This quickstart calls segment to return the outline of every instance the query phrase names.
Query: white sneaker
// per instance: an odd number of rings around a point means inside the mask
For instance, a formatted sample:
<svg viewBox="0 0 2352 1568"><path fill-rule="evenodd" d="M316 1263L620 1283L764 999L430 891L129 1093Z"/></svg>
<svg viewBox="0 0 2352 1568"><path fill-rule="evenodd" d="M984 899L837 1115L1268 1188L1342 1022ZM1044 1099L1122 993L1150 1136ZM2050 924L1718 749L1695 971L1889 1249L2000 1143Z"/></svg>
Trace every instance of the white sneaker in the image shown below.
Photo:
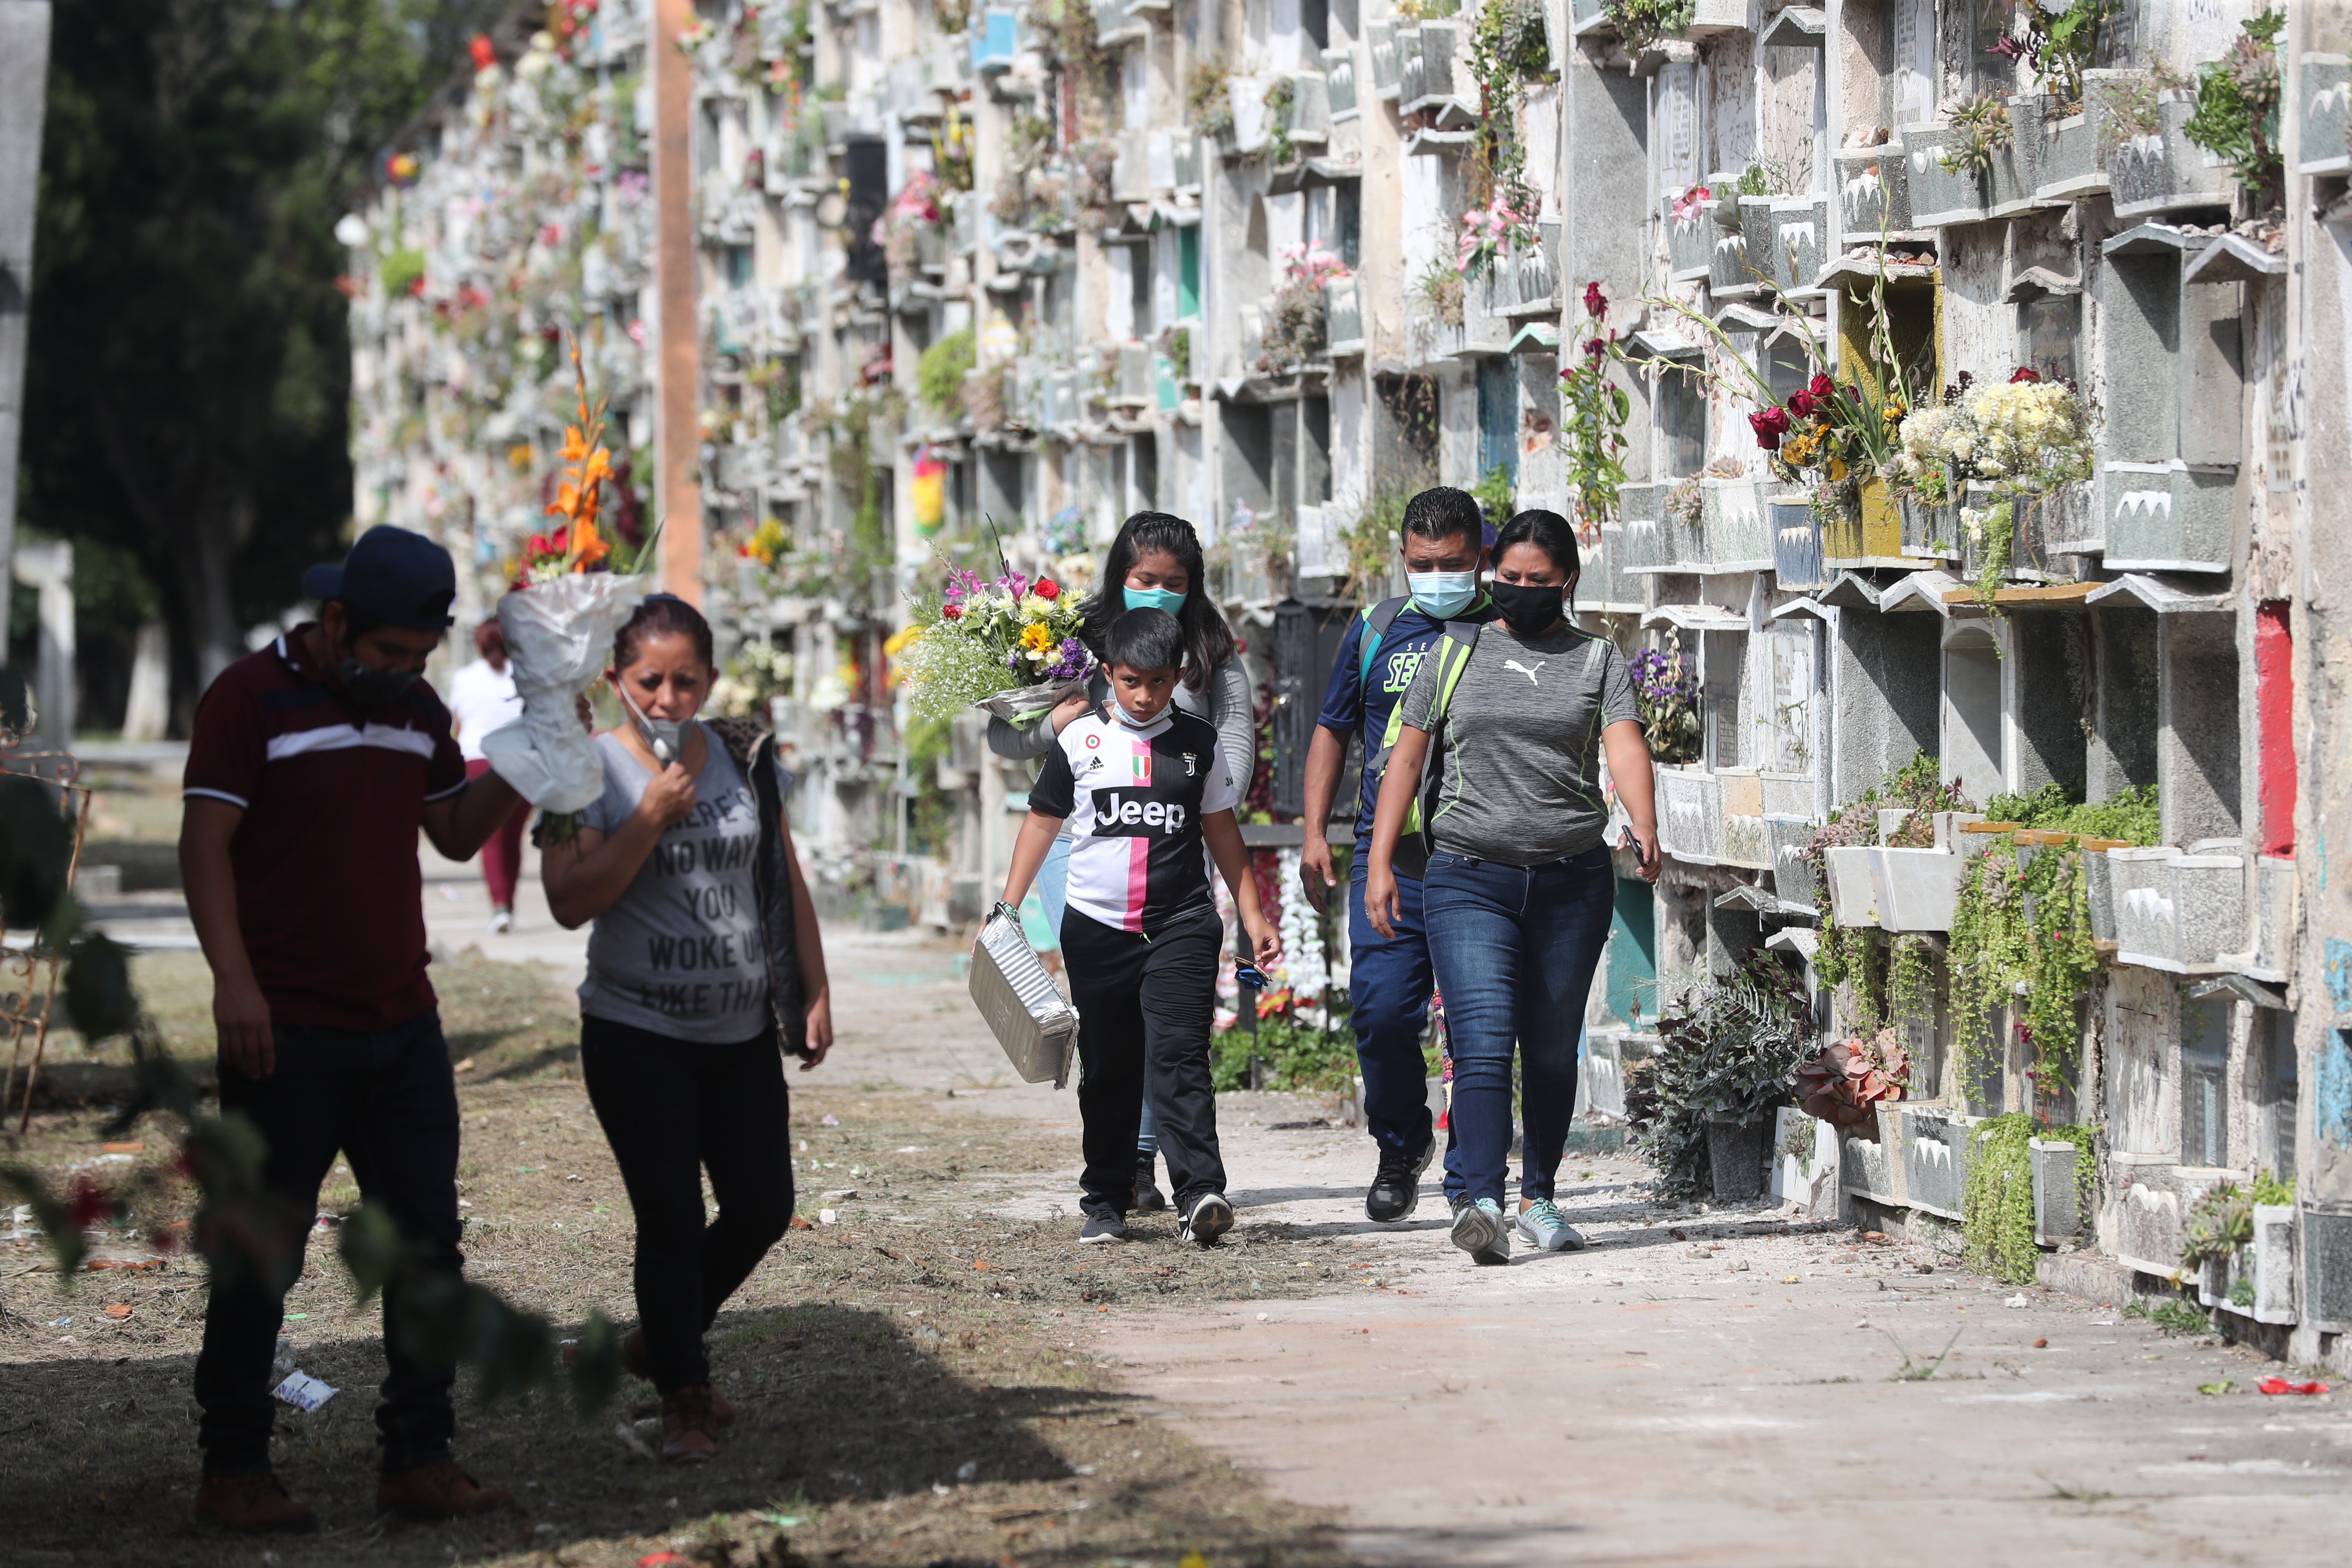
<svg viewBox="0 0 2352 1568"><path fill-rule="evenodd" d="M495 908L488 925L493 933L506 933L511 931L513 924L513 917L510 909L503 907Z"/></svg>

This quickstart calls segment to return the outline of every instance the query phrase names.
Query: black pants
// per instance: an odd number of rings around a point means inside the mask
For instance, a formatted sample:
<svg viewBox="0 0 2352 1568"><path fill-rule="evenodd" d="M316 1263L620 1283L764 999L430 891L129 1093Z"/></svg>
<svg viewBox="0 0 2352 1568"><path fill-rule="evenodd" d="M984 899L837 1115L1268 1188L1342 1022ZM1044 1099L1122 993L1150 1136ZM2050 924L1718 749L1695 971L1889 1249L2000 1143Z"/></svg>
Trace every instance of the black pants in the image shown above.
<svg viewBox="0 0 2352 1568"><path fill-rule="evenodd" d="M582 1061L589 1096L621 1170L635 1218L635 1290L656 1388L665 1394L710 1381L702 1339L725 1301L788 1229L794 1205L788 1096L778 1037L773 1027L750 1041L717 1046L684 1042L600 1018L583 1017ZM719 1213L706 1226L700 1171L707 1167Z"/></svg>
<svg viewBox="0 0 2352 1568"><path fill-rule="evenodd" d="M1078 1045L1082 1068L1078 1091L1086 1165L1081 1183L1086 1208L1129 1209L1137 1164L1136 1142L1147 1072L1172 1191L1180 1211L1198 1194L1224 1191L1226 1178L1218 1146L1209 1043L1223 927L1209 910L1147 935L1114 929L1072 910L1065 914L1061 932L1065 963L1081 1022Z"/></svg>
<svg viewBox="0 0 2352 1568"><path fill-rule="evenodd" d="M363 1197L383 1204L409 1238L424 1247L428 1266L456 1274L462 1268L456 1180L460 1128L451 1066L437 1012L430 1009L401 1025L376 1033L282 1025L275 1028L275 1070L257 1080L224 1069L219 1091L224 1113L247 1117L267 1142L260 1180L278 1214L258 1241L278 1258L276 1268L226 1258L214 1271L194 1382L205 1475L231 1476L267 1469L273 1419L271 1363L283 1318L284 1290L299 1274L323 1178L342 1151ZM453 1429L453 1365L409 1354L391 1329L402 1307L403 1291L385 1292L387 1374L377 1413L383 1468L389 1473L445 1458Z"/></svg>

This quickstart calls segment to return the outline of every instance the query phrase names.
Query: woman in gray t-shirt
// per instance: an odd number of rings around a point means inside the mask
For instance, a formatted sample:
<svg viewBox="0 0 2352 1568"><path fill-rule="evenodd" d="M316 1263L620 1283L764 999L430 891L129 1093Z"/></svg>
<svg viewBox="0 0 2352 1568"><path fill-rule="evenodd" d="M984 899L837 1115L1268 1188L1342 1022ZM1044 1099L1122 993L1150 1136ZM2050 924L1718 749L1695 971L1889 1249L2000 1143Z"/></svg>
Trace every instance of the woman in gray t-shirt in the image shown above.
<svg viewBox="0 0 2352 1568"><path fill-rule="evenodd" d="M1589 987L1610 925L1615 882L1599 773L1602 752L1640 851L1640 876L1654 879L1658 869L1652 769L1626 664L1613 643L1574 627L1564 615L1580 564L1573 531L1555 512L1520 512L1497 534L1492 594L1502 620L1447 635L1422 662L1397 713L1401 721L1376 807L1365 892L1367 916L1385 939L1397 917L1395 858L1410 811L1426 810L1423 914L1434 978L1444 1003L1454 1072L1451 1110L1465 1193L1455 1211L1451 1238L1481 1263L1507 1263L1511 1235L1501 1208L1511 1129L1514 1043L1522 1054L1525 1157L1517 1214L1507 1223L1540 1250L1570 1250L1584 1245L1554 1205L1556 1174L1574 1107L1578 1045Z"/></svg>
<svg viewBox="0 0 2352 1568"><path fill-rule="evenodd" d="M782 817L781 780L765 742L738 756L696 717L713 677L710 627L684 600L662 594L647 598L616 637L611 681L632 716L620 729L598 736L604 790L578 817L576 837L543 847L542 872L551 912L568 929L593 921L582 1000L582 1064L590 1098L621 1170L636 1219L635 1286L641 1324L624 1340L623 1362L661 1394L665 1459L698 1461L715 1453L715 1429L734 1413L712 1387L702 1339L722 1304L787 1228L795 1205L782 1050L791 1046L813 1067L832 1045L828 988L814 910ZM700 1172L707 1168L720 1214L705 1225Z"/></svg>

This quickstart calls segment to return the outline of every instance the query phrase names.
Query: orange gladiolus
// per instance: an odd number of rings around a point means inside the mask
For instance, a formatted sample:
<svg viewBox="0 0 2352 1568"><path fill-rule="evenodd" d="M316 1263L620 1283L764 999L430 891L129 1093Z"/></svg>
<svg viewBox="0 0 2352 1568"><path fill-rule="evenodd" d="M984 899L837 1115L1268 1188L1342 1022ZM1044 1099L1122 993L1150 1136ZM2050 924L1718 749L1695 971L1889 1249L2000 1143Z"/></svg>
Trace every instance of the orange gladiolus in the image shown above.
<svg viewBox="0 0 2352 1568"><path fill-rule="evenodd" d="M587 456L589 448L581 429L577 426L567 426L560 453L562 459L568 463L579 462Z"/></svg>
<svg viewBox="0 0 2352 1568"><path fill-rule="evenodd" d="M593 520L583 520L575 531L572 555L575 570L586 572L601 563L610 554L610 543L599 535Z"/></svg>

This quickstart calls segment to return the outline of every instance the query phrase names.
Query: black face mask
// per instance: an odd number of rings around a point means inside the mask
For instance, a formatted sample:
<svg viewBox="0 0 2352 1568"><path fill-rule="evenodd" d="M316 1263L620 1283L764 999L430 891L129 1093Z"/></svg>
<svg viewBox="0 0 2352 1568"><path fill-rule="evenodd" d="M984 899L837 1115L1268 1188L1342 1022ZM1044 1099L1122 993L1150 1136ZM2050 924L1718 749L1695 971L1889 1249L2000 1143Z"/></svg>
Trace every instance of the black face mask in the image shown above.
<svg viewBox="0 0 2352 1568"><path fill-rule="evenodd" d="M349 652L345 652L335 668L338 680L349 698L363 706L383 706L397 700L418 679L416 672L378 668L362 663Z"/></svg>
<svg viewBox="0 0 2352 1568"><path fill-rule="evenodd" d="M1545 631L1563 617L1563 585L1544 585L1496 582L1488 584L1487 590L1510 631L1523 637Z"/></svg>

